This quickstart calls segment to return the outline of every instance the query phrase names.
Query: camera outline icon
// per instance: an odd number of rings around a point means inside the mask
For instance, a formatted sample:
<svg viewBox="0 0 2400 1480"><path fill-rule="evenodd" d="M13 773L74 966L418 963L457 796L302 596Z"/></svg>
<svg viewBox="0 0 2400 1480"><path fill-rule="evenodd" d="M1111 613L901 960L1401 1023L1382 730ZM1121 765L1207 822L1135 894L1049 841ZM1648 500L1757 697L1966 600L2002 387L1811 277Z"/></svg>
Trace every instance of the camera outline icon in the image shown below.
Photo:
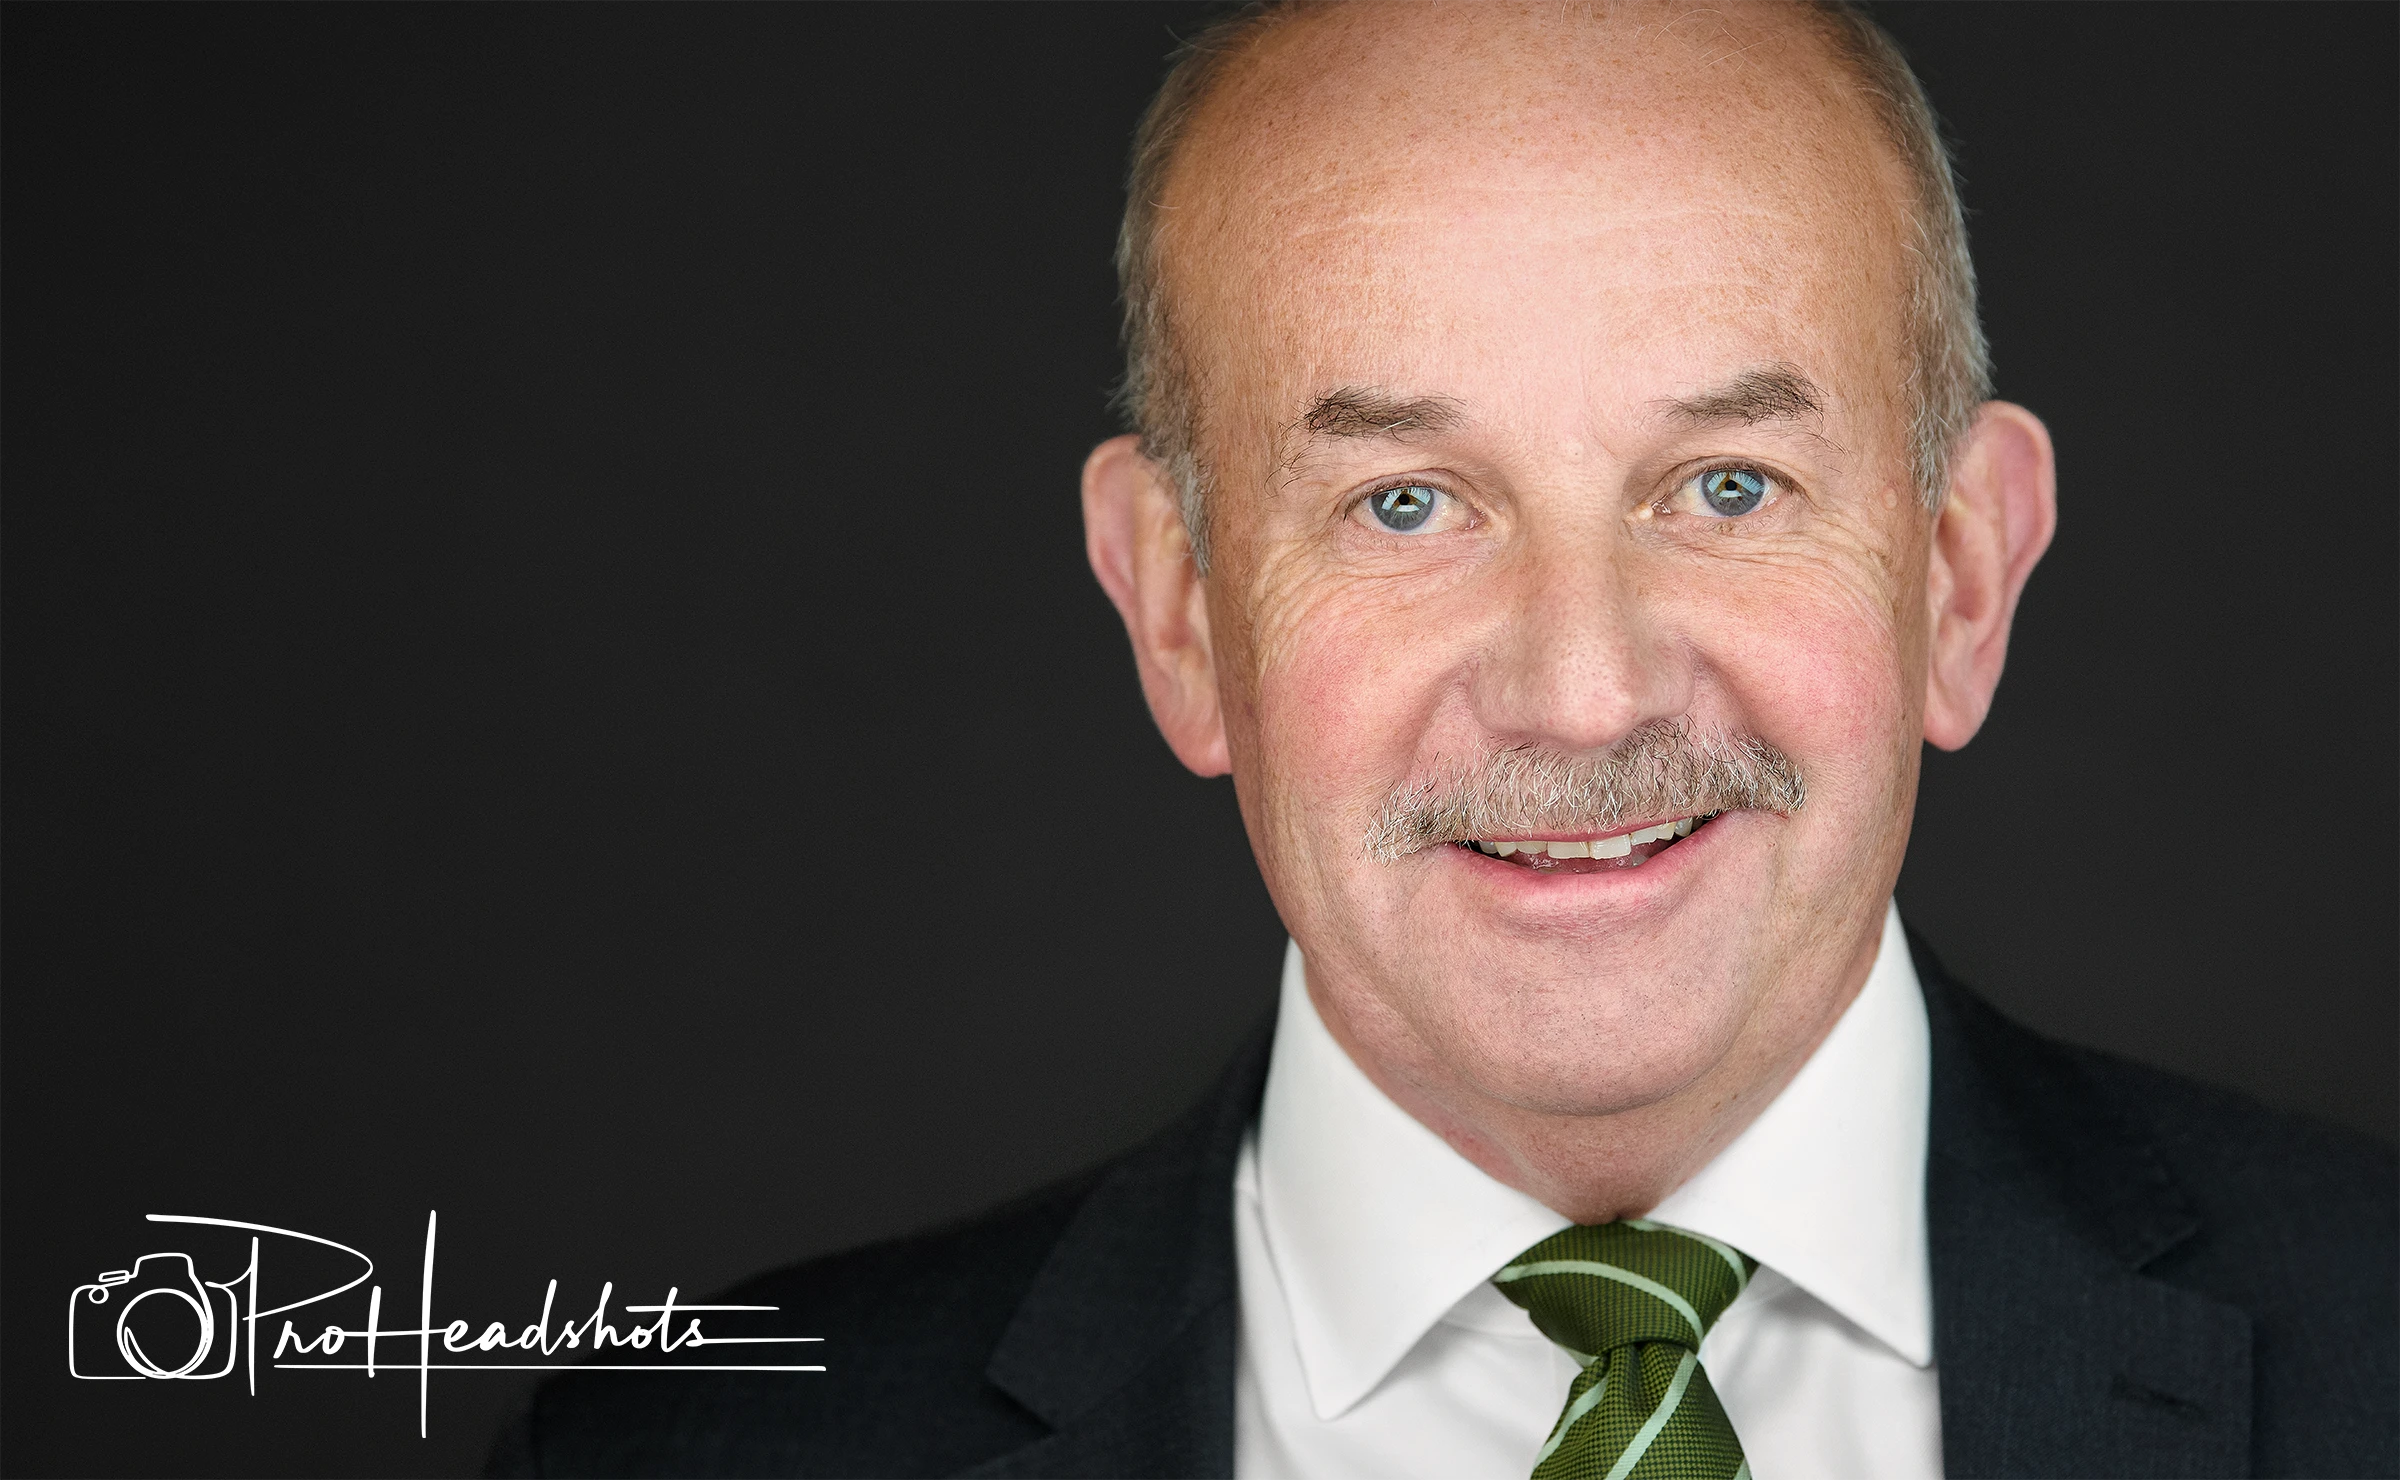
<svg viewBox="0 0 2400 1480"><path fill-rule="evenodd" d="M69 1298L68 1349L70 1375L81 1380L210 1380L226 1376L234 1368L238 1344L231 1337L239 1317L233 1282L203 1281L187 1252L161 1252L141 1256L130 1270L103 1271L96 1282L77 1286ZM152 1361L141 1348L130 1323L136 1307L156 1296L179 1300L197 1317L201 1335L189 1361L170 1369ZM107 1329L107 1309L114 1305L113 1341L78 1343L78 1328ZM126 1370L112 1372L84 1371L84 1364L108 1360L102 1351L111 1346ZM198 1370L217 1346L219 1334L225 1335L223 1361L212 1371Z"/></svg>

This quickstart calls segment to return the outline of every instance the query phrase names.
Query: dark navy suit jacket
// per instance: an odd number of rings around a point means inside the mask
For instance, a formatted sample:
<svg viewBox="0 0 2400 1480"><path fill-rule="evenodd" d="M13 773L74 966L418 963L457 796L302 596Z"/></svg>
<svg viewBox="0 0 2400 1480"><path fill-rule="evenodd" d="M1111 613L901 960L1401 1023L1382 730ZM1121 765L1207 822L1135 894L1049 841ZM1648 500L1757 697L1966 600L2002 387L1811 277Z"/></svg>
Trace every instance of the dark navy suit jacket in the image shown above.
<svg viewBox="0 0 2400 1480"><path fill-rule="evenodd" d="M1950 978L1912 934L1932 1030L1932 1095L1927 1194L1945 1469L1952 1476L2390 1476L2400 1471L2400 1186L2390 1150L2149 1069L2049 1041L2009 1022ZM1230 1192L1236 1149L1261 1097L1268 1037L1263 1031L1191 1114L1124 1158L962 1225L793 1267L753 1281L730 1298L776 1306L828 1340L823 1375L572 1373L549 1383L494 1449L492 1472L505 1475L1224 1476L1232 1471L1237 1303Z"/></svg>

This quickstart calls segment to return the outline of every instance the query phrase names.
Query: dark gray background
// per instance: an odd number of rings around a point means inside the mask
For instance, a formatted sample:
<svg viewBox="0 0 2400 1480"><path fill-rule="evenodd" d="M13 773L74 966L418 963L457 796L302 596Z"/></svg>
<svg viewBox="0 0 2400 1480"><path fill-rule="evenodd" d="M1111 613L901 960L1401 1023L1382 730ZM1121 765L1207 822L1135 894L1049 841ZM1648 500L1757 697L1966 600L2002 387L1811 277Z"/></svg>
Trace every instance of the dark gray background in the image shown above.
<svg viewBox="0 0 2400 1480"><path fill-rule="evenodd" d="M73 1285L169 1242L139 1215L189 1211L299 1227L367 1247L405 1307L428 1208L442 1211L442 1306L526 1321L549 1277L580 1307L603 1278L642 1300L968 1211L1130 1144L1192 1096L1270 999L1281 938L1224 784L1188 779L1150 729L1114 617L1082 567L1074 484L1115 369L1110 252L1125 137L1189 8L65 8L11 5L5 30L5 1095L4 1468L16 1474L446 1473L470 1469L522 1379L465 1375L437 1384L423 1442L409 1382L269 1372L254 1399L225 1384L77 1384L64 1379L61 1309ZM2062 456L2062 532L2027 594L1999 707L1970 751L1931 760L1901 901L1960 970L2029 1022L2394 1137L2394 10L2388 7L2014 7L1891 8L1959 139L2002 391L2049 418Z"/></svg>

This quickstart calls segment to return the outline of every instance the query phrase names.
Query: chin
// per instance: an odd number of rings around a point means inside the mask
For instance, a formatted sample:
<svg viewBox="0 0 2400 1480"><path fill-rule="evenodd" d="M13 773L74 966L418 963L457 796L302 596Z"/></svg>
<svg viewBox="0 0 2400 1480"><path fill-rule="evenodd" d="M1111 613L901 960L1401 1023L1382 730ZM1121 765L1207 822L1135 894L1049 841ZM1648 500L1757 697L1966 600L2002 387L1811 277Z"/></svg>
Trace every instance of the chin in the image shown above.
<svg viewBox="0 0 2400 1480"><path fill-rule="evenodd" d="M1543 970L1521 950L1486 953L1479 967L1466 964L1417 976L1406 1015L1420 1044L1439 1045L1446 1073L1497 1099L1530 1111L1569 1115L1606 1115L1634 1109L1671 1096L1708 1072L1735 1047L1754 997L1731 962L1660 965L1628 953L1587 949L1562 969Z"/></svg>

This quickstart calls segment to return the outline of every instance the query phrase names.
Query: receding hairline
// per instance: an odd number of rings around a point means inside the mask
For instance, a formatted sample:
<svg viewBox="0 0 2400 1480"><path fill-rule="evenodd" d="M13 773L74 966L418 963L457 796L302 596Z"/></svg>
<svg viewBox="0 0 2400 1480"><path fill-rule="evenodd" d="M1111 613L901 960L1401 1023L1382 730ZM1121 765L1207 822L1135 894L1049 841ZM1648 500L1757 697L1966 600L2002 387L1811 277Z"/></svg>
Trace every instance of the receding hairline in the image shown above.
<svg viewBox="0 0 2400 1480"><path fill-rule="evenodd" d="M1798 0L1749 11L1815 43L1830 74L1845 80L1845 102L1904 180L1893 205L1903 229L1910 469L1928 506L1937 506L1947 485L1948 452L1989 390L1989 366L1976 309L1974 277L1947 149L1921 88L1891 39L1846 0ZM1161 217L1171 180L1185 167L1195 124L1248 60L1295 21L1348 8L1331 0L1253 0L1185 45L1136 136L1117 262L1124 293L1127 372L1117 400L1145 448L1174 478L1199 562L1206 569L1208 539L1199 401L1170 296Z"/></svg>

